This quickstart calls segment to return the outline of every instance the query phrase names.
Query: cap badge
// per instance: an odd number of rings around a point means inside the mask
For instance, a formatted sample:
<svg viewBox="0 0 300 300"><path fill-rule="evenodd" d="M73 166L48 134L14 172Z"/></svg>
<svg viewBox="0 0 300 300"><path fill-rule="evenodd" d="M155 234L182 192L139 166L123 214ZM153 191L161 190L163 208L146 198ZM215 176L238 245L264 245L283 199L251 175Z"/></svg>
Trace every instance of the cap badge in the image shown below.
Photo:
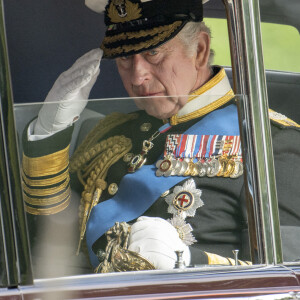
<svg viewBox="0 0 300 300"><path fill-rule="evenodd" d="M125 1L123 0L114 0L113 2L118 12L118 15L122 18L126 17L127 15L125 4Z"/></svg>
<svg viewBox="0 0 300 300"><path fill-rule="evenodd" d="M132 3L131 1L127 0L112 0L109 7L107 12L108 16L113 23L120 23L129 21L137 19L141 17L141 8L140 8L138 3Z"/></svg>

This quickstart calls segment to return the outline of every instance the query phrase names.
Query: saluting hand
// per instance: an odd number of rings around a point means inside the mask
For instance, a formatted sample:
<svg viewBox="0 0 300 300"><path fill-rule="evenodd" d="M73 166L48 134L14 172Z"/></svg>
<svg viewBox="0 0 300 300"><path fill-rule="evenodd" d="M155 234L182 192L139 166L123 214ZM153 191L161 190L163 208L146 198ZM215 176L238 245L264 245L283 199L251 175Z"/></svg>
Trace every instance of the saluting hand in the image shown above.
<svg viewBox="0 0 300 300"><path fill-rule="evenodd" d="M86 105L91 90L100 72L99 67L103 52L101 49L94 49L79 58L72 66L72 67L60 75L49 92L39 113L37 121L34 128L34 134L39 135L46 135L55 133L64 129L73 124L74 121L79 118Z"/></svg>

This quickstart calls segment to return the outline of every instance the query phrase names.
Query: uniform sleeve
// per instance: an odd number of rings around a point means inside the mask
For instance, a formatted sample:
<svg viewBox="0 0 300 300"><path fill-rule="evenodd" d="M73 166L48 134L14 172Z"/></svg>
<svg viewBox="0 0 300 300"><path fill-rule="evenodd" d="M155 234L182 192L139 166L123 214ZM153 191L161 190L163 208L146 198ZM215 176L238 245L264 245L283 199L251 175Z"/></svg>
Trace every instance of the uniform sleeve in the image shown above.
<svg viewBox="0 0 300 300"><path fill-rule="evenodd" d="M273 136L273 148L276 180L278 200L282 244L284 261L292 261L300 259L299 248L300 250L300 242L299 238L300 230L300 187L299 183L300 173L300 131L292 128L278 128L273 126L272 130Z"/></svg>
<svg viewBox="0 0 300 300"><path fill-rule="evenodd" d="M34 141L28 141L27 133L28 127L24 131L22 139L23 147L22 170L23 191L25 203L25 208L28 213L36 215L48 215L57 213L63 210L69 205L70 199L69 155L69 146L73 130L72 126L45 139Z"/></svg>
<svg viewBox="0 0 300 300"><path fill-rule="evenodd" d="M235 261L233 258L227 257L222 256L217 254L204 251L190 247L191 252L191 256L193 256L193 255L197 256L197 265L235 265ZM238 265L251 265L253 264L249 261L238 260ZM194 251L195 249L197 252L196 254Z"/></svg>

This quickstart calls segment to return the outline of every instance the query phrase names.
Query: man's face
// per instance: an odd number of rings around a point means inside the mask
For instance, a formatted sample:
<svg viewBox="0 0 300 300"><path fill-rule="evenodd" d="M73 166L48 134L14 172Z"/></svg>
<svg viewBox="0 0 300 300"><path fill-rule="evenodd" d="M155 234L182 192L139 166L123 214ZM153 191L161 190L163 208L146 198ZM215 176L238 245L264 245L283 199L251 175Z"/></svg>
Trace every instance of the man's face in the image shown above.
<svg viewBox="0 0 300 300"><path fill-rule="evenodd" d="M186 50L178 37L175 38L163 45L155 49L135 55L116 59L118 70L123 82L124 86L130 97L136 97L135 102L140 109L144 109L148 114L161 119L166 119L177 113L186 103L188 98L188 94L202 85L199 76L199 72L196 67L196 53L192 56L187 55ZM139 97L149 97L144 99Z"/></svg>

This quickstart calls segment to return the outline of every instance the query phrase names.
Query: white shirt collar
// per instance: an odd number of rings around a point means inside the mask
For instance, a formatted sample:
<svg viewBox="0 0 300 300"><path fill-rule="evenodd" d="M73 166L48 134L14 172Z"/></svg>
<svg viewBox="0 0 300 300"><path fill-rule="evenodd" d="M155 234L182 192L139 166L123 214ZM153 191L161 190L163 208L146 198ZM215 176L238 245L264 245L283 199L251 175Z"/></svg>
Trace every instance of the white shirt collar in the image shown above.
<svg viewBox="0 0 300 300"><path fill-rule="evenodd" d="M195 118L200 117L214 110L223 105L229 101L235 96L231 88L230 83L224 69L222 67L217 74L206 83L197 90L191 94L187 102L183 108L181 108L177 114L171 117L170 121L171 125L175 125L179 123L185 122Z"/></svg>

